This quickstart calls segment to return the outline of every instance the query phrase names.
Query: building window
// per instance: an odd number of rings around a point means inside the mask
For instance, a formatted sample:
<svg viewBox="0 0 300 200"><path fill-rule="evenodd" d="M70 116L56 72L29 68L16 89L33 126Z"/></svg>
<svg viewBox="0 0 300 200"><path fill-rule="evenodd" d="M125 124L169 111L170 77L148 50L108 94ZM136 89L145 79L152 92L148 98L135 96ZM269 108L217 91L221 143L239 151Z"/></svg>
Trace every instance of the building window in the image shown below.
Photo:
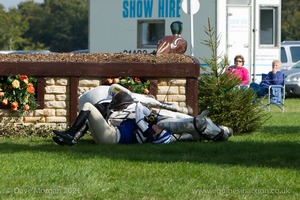
<svg viewBox="0 0 300 200"><path fill-rule="evenodd" d="M277 7L261 7L260 10L260 45L276 46L277 45L278 32L278 28L277 24L278 24L277 12Z"/></svg>
<svg viewBox="0 0 300 200"><path fill-rule="evenodd" d="M156 48L156 46L158 42L161 38L165 36L165 20L138 20L138 38L137 36L138 41L138 43L137 41L138 47L136 48Z"/></svg>

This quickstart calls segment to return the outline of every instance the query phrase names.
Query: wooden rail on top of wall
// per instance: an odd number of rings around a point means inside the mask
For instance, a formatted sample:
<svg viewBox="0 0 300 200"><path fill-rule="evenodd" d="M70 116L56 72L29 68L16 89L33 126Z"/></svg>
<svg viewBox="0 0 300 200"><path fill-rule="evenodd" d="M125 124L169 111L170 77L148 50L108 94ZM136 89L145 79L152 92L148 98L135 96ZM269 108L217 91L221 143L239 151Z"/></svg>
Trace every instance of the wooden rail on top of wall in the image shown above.
<svg viewBox="0 0 300 200"><path fill-rule="evenodd" d="M0 76L6 76L20 74L31 76L38 78L37 93L37 100L40 105L40 109L44 107L44 98L46 82L45 81L45 77L70 77L70 99L74 99L70 103L69 114L70 112L70 122L73 122L76 118L77 114L78 96L77 94L79 81L79 77L138 77L144 78L151 81L150 93L155 96L157 95L157 78L186 78L186 104L192 108L194 112L193 115L196 116L198 111L198 78L200 74L200 65L198 60L194 58L194 63L128 63L124 62L120 63L114 62L109 63L69 62L0 62Z"/></svg>

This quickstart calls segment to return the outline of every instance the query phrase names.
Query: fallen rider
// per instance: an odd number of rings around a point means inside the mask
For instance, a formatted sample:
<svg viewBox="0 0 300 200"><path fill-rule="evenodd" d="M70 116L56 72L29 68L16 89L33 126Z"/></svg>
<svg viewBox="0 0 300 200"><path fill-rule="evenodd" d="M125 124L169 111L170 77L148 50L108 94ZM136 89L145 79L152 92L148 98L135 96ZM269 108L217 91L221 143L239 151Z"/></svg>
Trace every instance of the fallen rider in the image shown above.
<svg viewBox="0 0 300 200"><path fill-rule="evenodd" d="M59 145L75 145L81 137L89 130L97 144L109 144L156 143L168 143L184 139L198 140L226 141L233 133L232 129L224 126L215 125L210 119L206 117L208 111L205 111L196 117L188 116L190 115L162 109L155 112L147 106L136 99L132 98L132 94L125 91L118 84L118 90L108 92L112 97L107 98L95 104L90 98L86 98L85 103L78 105L82 108L73 125L68 130L64 131L54 130L53 132L57 135L52 139Z"/></svg>

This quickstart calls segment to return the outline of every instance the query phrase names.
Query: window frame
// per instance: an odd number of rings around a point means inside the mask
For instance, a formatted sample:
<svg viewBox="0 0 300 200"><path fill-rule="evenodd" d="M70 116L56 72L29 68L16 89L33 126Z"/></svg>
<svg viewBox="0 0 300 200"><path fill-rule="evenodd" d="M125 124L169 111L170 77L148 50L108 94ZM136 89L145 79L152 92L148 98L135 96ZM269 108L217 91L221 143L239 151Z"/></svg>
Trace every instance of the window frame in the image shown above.
<svg viewBox="0 0 300 200"><path fill-rule="evenodd" d="M166 24L165 20L161 19L153 19L149 20L137 20L137 48L156 48L158 40L159 41L164 35L165 37L165 24ZM149 44L148 40L146 45L144 42L145 40L145 32L143 28L144 23L145 24L162 24L163 29L162 30L160 29L158 30L162 31L161 36L160 38L159 33L156 33L156 36L158 36L154 42L152 43L154 44ZM149 29L146 30L149 31ZM147 38L146 39L147 41Z"/></svg>
<svg viewBox="0 0 300 200"><path fill-rule="evenodd" d="M274 6L260 6L259 11L260 18L259 21L259 45L262 47L273 47L278 46L278 39L279 35L278 34L278 30L279 26L277 25L279 20L277 16L278 14L278 7ZM270 23L272 28L271 33L272 31L272 39L271 43L267 43L269 42L262 39L268 32L269 31L263 31L262 28L263 22L266 22L267 16L266 17L267 13L266 14L262 13L264 11L272 11L272 23Z"/></svg>

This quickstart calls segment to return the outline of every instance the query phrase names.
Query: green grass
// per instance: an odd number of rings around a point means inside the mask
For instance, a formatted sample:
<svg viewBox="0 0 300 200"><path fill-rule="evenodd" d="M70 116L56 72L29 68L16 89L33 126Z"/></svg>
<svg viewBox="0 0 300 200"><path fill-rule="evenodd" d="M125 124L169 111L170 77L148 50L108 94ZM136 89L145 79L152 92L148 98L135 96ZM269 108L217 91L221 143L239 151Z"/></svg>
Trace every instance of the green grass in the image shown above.
<svg viewBox="0 0 300 200"><path fill-rule="evenodd" d="M51 137L45 138L34 137L30 138L0 138L0 161L1 165L0 178L0 199L154 199L300 199L300 99L286 99L286 113L281 113L278 108L272 106L271 111L272 116L261 129L251 134L231 137L228 142L220 143L203 142L191 143L180 142L166 145L96 145L90 137L85 137L77 146L57 146L52 142Z"/></svg>

